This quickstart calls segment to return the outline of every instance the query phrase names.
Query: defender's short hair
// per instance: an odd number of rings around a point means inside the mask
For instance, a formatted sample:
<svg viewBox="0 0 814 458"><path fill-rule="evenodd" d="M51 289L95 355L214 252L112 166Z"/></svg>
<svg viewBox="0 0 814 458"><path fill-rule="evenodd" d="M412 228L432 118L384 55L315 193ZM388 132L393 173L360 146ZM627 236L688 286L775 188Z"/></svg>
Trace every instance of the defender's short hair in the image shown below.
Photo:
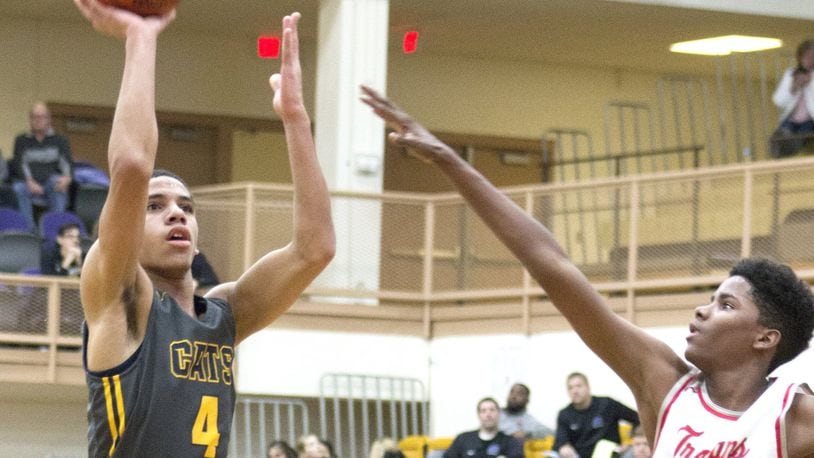
<svg viewBox="0 0 814 458"><path fill-rule="evenodd" d="M758 322L763 326L778 330L781 336L776 353L769 367L769 373L782 364L793 359L808 347L814 328L814 297L808 284L798 278L792 269L787 266L765 259L752 258L739 261L730 271L730 276L740 276L746 279L752 287L750 293L759 311Z"/></svg>

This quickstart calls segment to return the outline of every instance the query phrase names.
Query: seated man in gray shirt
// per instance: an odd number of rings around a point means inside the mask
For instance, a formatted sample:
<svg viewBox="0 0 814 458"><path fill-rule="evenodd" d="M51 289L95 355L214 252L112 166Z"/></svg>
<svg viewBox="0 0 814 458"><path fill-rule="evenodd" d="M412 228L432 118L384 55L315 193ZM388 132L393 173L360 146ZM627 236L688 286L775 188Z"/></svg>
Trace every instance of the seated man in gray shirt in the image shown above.
<svg viewBox="0 0 814 458"><path fill-rule="evenodd" d="M515 383L510 390L505 408L504 408L500 417L499 429L505 433L513 436L522 441L526 439L535 439L544 438L554 434L554 431L541 423L528 413L526 409L529 401L530 390L526 385L519 383Z"/></svg>

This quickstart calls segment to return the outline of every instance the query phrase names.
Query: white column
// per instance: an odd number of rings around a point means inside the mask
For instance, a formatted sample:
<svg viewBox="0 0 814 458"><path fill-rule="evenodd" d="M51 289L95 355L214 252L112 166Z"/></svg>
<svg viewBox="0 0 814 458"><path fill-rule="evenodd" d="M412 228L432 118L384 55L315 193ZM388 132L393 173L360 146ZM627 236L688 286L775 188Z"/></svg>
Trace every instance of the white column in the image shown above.
<svg viewBox="0 0 814 458"><path fill-rule="evenodd" d="M322 0L320 4L316 99L315 136L317 151L330 189L335 190L380 193L383 185L383 125L359 99L359 85L364 83L384 91L386 83L389 0ZM325 286L373 291L378 290L381 223L381 208L378 202L355 199L334 199L333 209L337 238L337 253L334 260L318 282Z"/></svg>

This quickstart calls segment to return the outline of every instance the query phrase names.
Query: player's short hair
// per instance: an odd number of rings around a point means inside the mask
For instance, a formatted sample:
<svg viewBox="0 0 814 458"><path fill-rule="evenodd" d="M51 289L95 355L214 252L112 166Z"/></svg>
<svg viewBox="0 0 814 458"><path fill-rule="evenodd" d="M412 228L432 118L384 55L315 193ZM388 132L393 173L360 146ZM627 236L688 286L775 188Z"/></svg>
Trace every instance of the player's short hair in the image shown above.
<svg viewBox="0 0 814 458"><path fill-rule="evenodd" d="M787 266L765 259L752 258L739 261L730 271L730 276L740 276L746 279L752 287L750 293L759 311L758 322L763 326L778 330L781 336L775 355L769 367L769 373L782 364L793 359L808 347L814 328L814 297L808 284L798 278L792 269Z"/></svg>
<svg viewBox="0 0 814 458"><path fill-rule="evenodd" d="M169 177L175 179L181 183L185 188L189 189L188 184L178 175L168 170L158 168L160 169L154 169L151 175L151 179L161 177Z"/></svg>

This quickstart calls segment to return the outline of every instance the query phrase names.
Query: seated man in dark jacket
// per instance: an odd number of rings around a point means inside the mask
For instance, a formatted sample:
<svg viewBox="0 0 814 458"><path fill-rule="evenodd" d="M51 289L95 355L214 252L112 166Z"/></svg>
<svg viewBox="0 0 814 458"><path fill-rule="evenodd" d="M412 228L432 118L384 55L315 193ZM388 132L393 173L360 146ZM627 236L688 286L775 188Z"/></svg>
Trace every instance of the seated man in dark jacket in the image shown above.
<svg viewBox="0 0 814 458"><path fill-rule="evenodd" d="M477 409L480 426L478 430L462 433L457 436L448 450L444 453L444 458L485 458L489 457L524 458L523 447L519 440L498 430L500 409L495 399L487 397L478 402Z"/></svg>
<svg viewBox="0 0 814 458"><path fill-rule="evenodd" d="M559 412L557 423L556 438L554 448L561 458L588 458L592 456L595 446L602 440L607 440L620 445L619 421L625 421L636 427L639 423L639 418L637 412L611 398L592 396L587 378L583 373L575 372L568 375L567 380L568 395L573 402Z"/></svg>

